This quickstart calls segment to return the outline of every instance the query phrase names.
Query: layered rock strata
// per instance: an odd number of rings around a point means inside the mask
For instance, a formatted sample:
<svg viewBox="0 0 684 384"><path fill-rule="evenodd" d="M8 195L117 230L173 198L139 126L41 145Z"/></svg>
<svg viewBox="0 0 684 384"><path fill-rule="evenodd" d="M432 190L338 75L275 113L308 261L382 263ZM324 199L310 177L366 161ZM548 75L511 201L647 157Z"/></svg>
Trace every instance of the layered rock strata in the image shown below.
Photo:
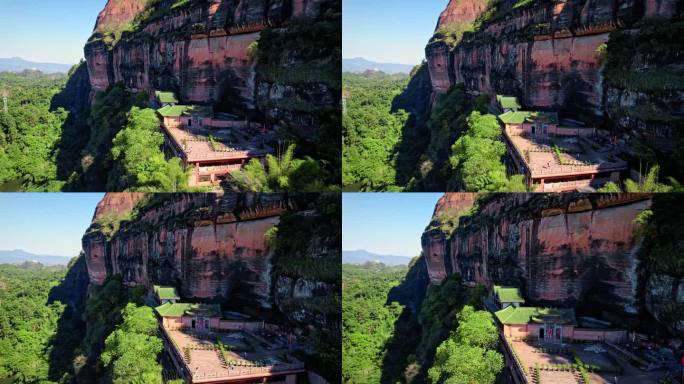
<svg viewBox="0 0 684 384"><path fill-rule="evenodd" d="M150 92L158 89L176 92L181 102L192 103L213 104L234 113L245 114L257 109L255 98L256 82L255 60L249 50L255 50L263 29L285 27L289 19L300 17L317 17L325 0L281 0L277 1L231 0L193 1L176 8L173 1L159 1L151 10L144 0L109 0L98 18L93 35L84 48L93 92L103 91L112 84L121 82L132 91L144 90Z"/></svg>
<svg viewBox="0 0 684 384"><path fill-rule="evenodd" d="M475 94L484 93L493 96L498 93L517 95L526 108L556 110L579 117L596 120L604 116L602 66L597 50L600 45L607 42L611 31L626 28L645 17L672 17L676 6L674 0L612 2L585 0L554 2L535 1L531 5L513 8L515 2L503 1L485 15L483 5L487 2L457 1L453 0L440 17L439 28L449 23L473 21L473 14L485 20L478 32L465 34L463 40L453 49L443 42L433 42L426 47L426 56L430 71L433 93L444 93L456 83L464 83L468 91Z"/></svg>
<svg viewBox="0 0 684 384"><path fill-rule="evenodd" d="M228 299L265 308L272 307L272 255L266 236L267 231L278 224L280 215L287 211L296 210L307 204L307 197L294 197L278 194L179 194L154 196L110 193L98 204L93 223L82 239L90 283L99 285L109 276L119 274L127 285L167 284L177 287L183 298L220 301ZM116 219L122 220L115 231L107 224ZM138 215L129 222L127 218L134 206Z"/></svg>
<svg viewBox="0 0 684 384"><path fill-rule="evenodd" d="M448 274L459 273L466 282L484 284L491 287L494 283L520 286L529 302L550 305L579 306L590 298L618 311L636 314L637 271L639 242L634 236L636 225L634 221L638 214L649 207L651 202L648 195L608 195L584 196L514 194L497 196L481 204L475 214L461 218L459 227L441 242L432 229L423 234L423 249L432 283L440 283ZM450 204L443 204L436 209L436 214L449 208Z"/></svg>

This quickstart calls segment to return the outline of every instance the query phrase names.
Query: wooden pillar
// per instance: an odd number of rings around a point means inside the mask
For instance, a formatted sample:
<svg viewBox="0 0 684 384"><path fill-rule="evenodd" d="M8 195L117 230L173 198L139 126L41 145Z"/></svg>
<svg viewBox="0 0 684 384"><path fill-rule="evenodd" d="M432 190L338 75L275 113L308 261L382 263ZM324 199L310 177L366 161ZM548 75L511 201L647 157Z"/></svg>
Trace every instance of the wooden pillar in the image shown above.
<svg viewBox="0 0 684 384"><path fill-rule="evenodd" d="M540 191L538 192L544 192L545 190L545 183L544 178L541 178L540 181Z"/></svg>

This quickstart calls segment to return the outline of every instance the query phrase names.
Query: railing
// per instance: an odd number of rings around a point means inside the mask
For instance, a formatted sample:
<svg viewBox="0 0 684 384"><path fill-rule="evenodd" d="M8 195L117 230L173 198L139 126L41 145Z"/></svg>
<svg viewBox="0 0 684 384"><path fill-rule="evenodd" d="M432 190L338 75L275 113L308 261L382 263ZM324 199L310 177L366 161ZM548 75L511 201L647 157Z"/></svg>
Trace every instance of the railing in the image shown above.
<svg viewBox="0 0 684 384"><path fill-rule="evenodd" d="M242 168L242 164L227 164L229 165L214 166L204 167L200 166L199 175L210 175L219 172L231 172Z"/></svg>
<svg viewBox="0 0 684 384"><path fill-rule="evenodd" d="M193 379L205 379L242 376L255 376L275 373L286 372L299 371L304 369L304 363L300 363L298 364L284 364L267 367L235 367L225 368L230 372L212 371L194 372L192 375Z"/></svg>
<svg viewBox="0 0 684 384"><path fill-rule="evenodd" d="M519 375L517 376L523 377L524 383L528 383L527 370L523 366L519 359L517 354L514 348L508 341L504 334L500 330L500 339L502 339L505 347L508 351L514 364L514 367L517 371Z"/></svg>
<svg viewBox="0 0 684 384"><path fill-rule="evenodd" d="M176 360L182 362L183 369L191 375L193 379L206 379L245 376L264 375L276 373L302 371L305 367L304 362L292 363L279 363L271 365L255 366L241 366L236 363L231 363L223 367L223 371L213 371L191 372L191 371L180 347L162 324L160 327L165 337L169 340L178 359ZM210 340L216 337L212 331L189 334L193 337ZM215 345L200 348L196 348L194 344L186 347L194 350L198 349L207 350L216 349ZM172 330L184 330L188 327L177 327Z"/></svg>

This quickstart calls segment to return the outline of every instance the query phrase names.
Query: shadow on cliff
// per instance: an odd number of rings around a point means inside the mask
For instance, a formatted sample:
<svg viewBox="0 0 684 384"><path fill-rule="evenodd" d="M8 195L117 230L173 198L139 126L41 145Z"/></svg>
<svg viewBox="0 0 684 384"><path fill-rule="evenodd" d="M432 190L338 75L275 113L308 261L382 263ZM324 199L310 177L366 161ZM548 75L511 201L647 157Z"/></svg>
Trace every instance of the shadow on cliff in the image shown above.
<svg viewBox="0 0 684 384"><path fill-rule="evenodd" d="M382 365L381 383L391 384L404 381L406 375L414 376L409 365L416 359L415 353L422 336L422 328L418 321L418 314L429 284L426 265L422 257L413 261L403 283L391 289L388 295L386 304L397 302L405 307L395 323L393 335L386 343L383 348L386 352Z"/></svg>
<svg viewBox="0 0 684 384"><path fill-rule="evenodd" d="M83 61L69 71L69 77L64 88L51 99L50 111L62 108L70 113L62 126L62 135L55 149L57 165L57 175L60 180L68 181L65 190L71 190L75 188L69 180L72 174L78 167L82 151L90 137L90 127L87 121L90 111L89 99L91 90L87 65Z"/></svg>
<svg viewBox="0 0 684 384"><path fill-rule="evenodd" d="M79 347L85 335L86 326L82 318L87 295L87 290L89 282L84 255L70 261L67 273L60 284L52 288L48 297L48 305L59 301L66 306L62 315L57 321L57 330L50 343L49 370L49 378L57 382L66 374L71 374L74 366L74 360L77 356Z"/></svg>
<svg viewBox="0 0 684 384"><path fill-rule="evenodd" d="M409 118L402 129L401 141L394 149L396 160L396 184L402 186L408 186L408 190L415 189L412 185L412 178L418 175L418 164L430 141L429 131L425 126L429 116L430 100L432 89L427 64L423 64L410 80L408 85L402 94L395 97L392 103L392 113L402 109L409 113Z"/></svg>

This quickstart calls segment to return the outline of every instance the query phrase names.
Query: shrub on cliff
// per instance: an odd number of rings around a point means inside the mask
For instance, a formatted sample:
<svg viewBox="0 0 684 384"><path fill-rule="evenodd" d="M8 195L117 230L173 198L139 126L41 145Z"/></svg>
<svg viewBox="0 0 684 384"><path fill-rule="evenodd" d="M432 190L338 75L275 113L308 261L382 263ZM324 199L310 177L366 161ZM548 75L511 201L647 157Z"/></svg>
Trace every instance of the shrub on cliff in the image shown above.
<svg viewBox="0 0 684 384"><path fill-rule="evenodd" d="M487 311L475 311L473 307L467 305L457 314L458 326L451 336L438 347L433 367L428 370L428 376L432 383L467 383L492 384L496 381L496 377L503 368L503 356L493 349L498 345L499 335L491 314Z"/></svg>
<svg viewBox="0 0 684 384"><path fill-rule="evenodd" d="M115 161L113 170L109 173L108 190L155 191L174 192L188 190L189 171L184 170L178 157L167 161L161 148L165 140L159 128L160 123L155 111L151 109L133 107L127 115L127 125L113 138L112 156Z"/></svg>
<svg viewBox="0 0 684 384"><path fill-rule="evenodd" d="M502 355L495 351L479 347L466 344L460 344L450 338L438 347L435 360L435 364L428 370L428 376L432 383L447 383L490 384L495 383L497 375L504 367Z"/></svg>
<svg viewBox="0 0 684 384"><path fill-rule="evenodd" d="M108 377L113 384L136 383L140 382L152 384L162 384L162 367L157 361L157 356L163 349L163 343L158 334L158 323L151 308L146 306L139 307L134 304L128 304L123 311L123 322L107 338L105 342L105 349L101 357L106 367Z"/></svg>
<svg viewBox="0 0 684 384"><path fill-rule="evenodd" d="M453 22L449 24L441 26L435 33L429 43L441 42L445 43L450 48L454 48L462 39L465 32L472 32L476 29L472 22Z"/></svg>
<svg viewBox="0 0 684 384"><path fill-rule="evenodd" d="M319 162L308 157L301 159L294 159L295 145L291 145L279 156L267 155L265 167L259 159L252 159L243 169L231 173L231 182L235 184L240 191L269 192L295 191L300 192L317 192L324 191L327 187L323 184L324 180Z"/></svg>
<svg viewBox="0 0 684 384"><path fill-rule="evenodd" d="M606 79L609 83L627 89L646 92L652 92L684 89L684 73L681 68L681 59L680 54L684 49L684 43L680 37L684 32L684 21L673 22L661 19L645 19L639 23L637 33L619 31L611 32L607 47ZM644 69L644 60L649 64Z"/></svg>
<svg viewBox="0 0 684 384"><path fill-rule="evenodd" d="M474 192L522 192L526 191L521 174L509 178L506 173L506 168L503 162L503 158L506 153L506 147L501 138L501 128L495 115L483 115L476 111L471 113L467 120L468 131L458 139L452 147L452 155L449 160L454 173L450 182L449 190L462 190Z"/></svg>
<svg viewBox="0 0 684 384"><path fill-rule="evenodd" d="M658 194L653 199L651 210L639 215L636 222L639 226L638 235L643 238L643 245L640 250L641 258L646 261L648 269L655 272L675 276L684 276L684 228L684 205L680 194Z"/></svg>

